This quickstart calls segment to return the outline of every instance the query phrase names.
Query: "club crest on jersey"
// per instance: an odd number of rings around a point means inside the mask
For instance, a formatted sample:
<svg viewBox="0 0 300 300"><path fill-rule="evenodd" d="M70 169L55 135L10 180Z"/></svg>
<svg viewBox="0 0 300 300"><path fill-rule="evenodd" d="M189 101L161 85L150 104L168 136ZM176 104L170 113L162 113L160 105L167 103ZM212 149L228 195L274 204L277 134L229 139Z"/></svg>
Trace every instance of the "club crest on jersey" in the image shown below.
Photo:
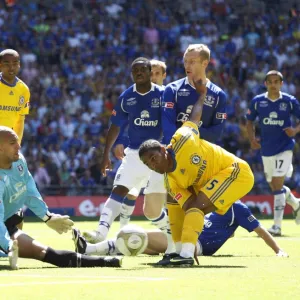
<svg viewBox="0 0 300 300"><path fill-rule="evenodd" d="M25 170L24 169L22 165L21 164L17 166L18 171L21 173Z"/></svg>
<svg viewBox="0 0 300 300"><path fill-rule="evenodd" d="M22 96L20 96L19 101L19 106L22 106L24 104L25 100L26 99Z"/></svg>
<svg viewBox="0 0 300 300"><path fill-rule="evenodd" d="M160 99L158 98L153 98L151 102L151 108L159 108L160 106Z"/></svg>
<svg viewBox="0 0 300 300"><path fill-rule="evenodd" d="M134 98L131 98L127 99L127 104L128 106L132 106L136 104L137 102L136 98L132 97Z"/></svg>
<svg viewBox="0 0 300 300"><path fill-rule="evenodd" d="M214 105L215 99L214 97L208 95L205 97L204 104L211 107Z"/></svg>
<svg viewBox="0 0 300 300"><path fill-rule="evenodd" d="M115 109L112 110L112 115L115 116L117 115L117 113Z"/></svg>
<svg viewBox="0 0 300 300"><path fill-rule="evenodd" d="M196 153L191 156L191 160L190 160L192 164L197 165L199 165L201 161L201 157L197 154Z"/></svg>
<svg viewBox="0 0 300 300"><path fill-rule="evenodd" d="M287 104L283 102L281 104L280 102L279 109L279 110L284 111L286 111L287 108Z"/></svg>

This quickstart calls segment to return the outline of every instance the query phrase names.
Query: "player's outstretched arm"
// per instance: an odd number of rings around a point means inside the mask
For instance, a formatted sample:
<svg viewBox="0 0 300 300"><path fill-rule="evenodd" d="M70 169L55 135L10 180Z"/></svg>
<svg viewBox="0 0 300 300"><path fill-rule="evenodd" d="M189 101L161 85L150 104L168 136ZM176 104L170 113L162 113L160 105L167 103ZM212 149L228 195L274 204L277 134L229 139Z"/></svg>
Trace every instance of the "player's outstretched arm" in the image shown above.
<svg viewBox="0 0 300 300"><path fill-rule="evenodd" d="M207 91L206 84L202 82L201 78L200 80L194 80L194 85L198 94L200 94L200 95L197 101L193 107L189 120L192 122L193 122L199 126L200 120L201 120L204 102L206 95Z"/></svg>
<svg viewBox="0 0 300 300"><path fill-rule="evenodd" d="M258 236L262 238L269 247L273 249L277 256L288 257L288 254L283 251L278 245L275 240L267 230L260 226L253 230L258 234Z"/></svg>

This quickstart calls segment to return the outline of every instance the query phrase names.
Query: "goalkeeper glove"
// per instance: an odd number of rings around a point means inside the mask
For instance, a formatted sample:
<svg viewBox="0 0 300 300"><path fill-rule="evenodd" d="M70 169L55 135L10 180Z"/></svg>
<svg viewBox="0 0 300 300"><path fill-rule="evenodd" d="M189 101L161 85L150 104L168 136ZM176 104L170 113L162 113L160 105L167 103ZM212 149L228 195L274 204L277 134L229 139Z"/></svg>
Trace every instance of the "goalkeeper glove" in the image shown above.
<svg viewBox="0 0 300 300"><path fill-rule="evenodd" d="M13 240L11 247L9 249L8 253L9 263L12 270L18 270L18 264L17 266L18 256L18 242L17 240Z"/></svg>
<svg viewBox="0 0 300 300"><path fill-rule="evenodd" d="M74 223L67 214L63 216L58 214L52 214L50 215L46 215L49 217L45 222L48 226L60 234L65 233L72 229L72 227L74 224Z"/></svg>

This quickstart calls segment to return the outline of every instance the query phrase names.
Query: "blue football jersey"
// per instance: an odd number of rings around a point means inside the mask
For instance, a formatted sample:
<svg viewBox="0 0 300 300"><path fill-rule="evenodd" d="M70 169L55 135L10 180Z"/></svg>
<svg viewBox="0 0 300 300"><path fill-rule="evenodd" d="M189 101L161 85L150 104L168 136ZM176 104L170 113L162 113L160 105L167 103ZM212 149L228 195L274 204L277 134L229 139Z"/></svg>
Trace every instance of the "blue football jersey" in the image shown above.
<svg viewBox="0 0 300 300"><path fill-rule="evenodd" d="M21 208L25 205L33 211L38 217L42 218L46 215L48 208L37 189L36 185L32 176L28 169L25 158L20 153L20 159L12 164L11 169L0 169L0 247L5 251L7 251L11 241L4 222Z"/></svg>
<svg viewBox="0 0 300 300"><path fill-rule="evenodd" d="M187 121L194 105L198 99L199 95L194 87L190 85L187 77L171 83L167 85L163 95L162 114L162 124L164 139L164 143L166 144L170 143L172 137L176 130L181 126L183 122ZM220 138L223 128L224 121L226 118L226 95L223 90L208 80L206 85L207 89L207 93L203 109L202 120L202 125L199 130L201 138L214 143Z"/></svg>
<svg viewBox="0 0 300 300"><path fill-rule="evenodd" d="M163 91L163 88L153 83L150 91L144 94L141 94L136 91L136 85L134 84L121 94L115 107L112 113L111 120L112 124L121 127L128 125L128 129L129 147L133 149L138 149L143 142L149 139L154 139L159 140L162 134L161 125L161 99Z"/></svg>
<svg viewBox="0 0 300 300"><path fill-rule="evenodd" d="M224 215L220 215L216 213L212 213L206 216L203 230L198 239L202 246L203 251L203 255L213 255L232 235L239 226L240 226L251 232L255 229L260 225L259 221L253 216L249 208L244 204L240 201L236 201L232 206Z"/></svg>
<svg viewBox="0 0 300 300"><path fill-rule="evenodd" d="M268 93L264 93L253 98L250 105L247 115L247 120L253 121L258 118L261 137L261 152L263 156L272 156L288 150L292 150L295 143L294 139L288 136L283 130L284 128L291 127L291 115L293 115L300 119L300 109L299 102L291 95L284 93L280 93L279 99L273 101L268 98Z"/></svg>

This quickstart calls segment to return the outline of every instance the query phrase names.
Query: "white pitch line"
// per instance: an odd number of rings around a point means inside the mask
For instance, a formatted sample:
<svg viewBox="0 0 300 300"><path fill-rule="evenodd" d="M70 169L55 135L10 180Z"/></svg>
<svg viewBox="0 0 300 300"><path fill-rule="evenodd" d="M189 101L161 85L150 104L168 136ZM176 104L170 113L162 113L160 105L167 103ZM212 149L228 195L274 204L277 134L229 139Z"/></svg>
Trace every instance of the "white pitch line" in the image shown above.
<svg viewBox="0 0 300 300"><path fill-rule="evenodd" d="M49 282L49 281L44 282L40 282L34 281L36 282L10 283L0 283L0 287L4 287L23 286L28 286L35 285L33 286L40 285L59 285L74 284L78 284L83 285L81 284L101 283L107 283L112 282L110 283L121 282L133 282L129 279L120 279L114 278L116 279L107 279L89 280L77 281L79 280L67 281L63 281L65 282L59 281L53 281ZM155 281L170 280L169 278L139 278L138 281Z"/></svg>
<svg viewBox="0 0 300 300"><path fill-rule="evenodd" d="M99 280L120 280L118 279L124 280L122 279L131 280L137 280L144 281L142 280L151 281L169 280L172 278L158 277L154 277L156 278L150 277L138 277L118 276L106 276L86 275L72 275L74 276L57 275L29 274L0 274L0 277L17 277L38 278L68 278L66 279L75 278L95 278Z"/></svg>

